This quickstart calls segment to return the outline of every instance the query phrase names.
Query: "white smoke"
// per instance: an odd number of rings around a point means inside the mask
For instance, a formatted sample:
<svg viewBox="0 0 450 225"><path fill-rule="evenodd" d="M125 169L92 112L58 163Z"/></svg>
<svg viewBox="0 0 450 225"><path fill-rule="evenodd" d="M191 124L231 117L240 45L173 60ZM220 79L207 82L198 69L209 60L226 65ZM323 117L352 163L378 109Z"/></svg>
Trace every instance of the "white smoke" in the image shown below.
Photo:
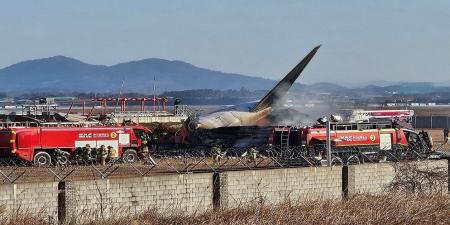
<svg viewBox="0 0 450 225"><path fill-rule="evenodd" d="M316 123L316 120L321 117L328 116L332 114L337 114L341 106L328 101L320 97L308 95L309 96L303 96L298 93L290 93L278 99L275 104L273 112L269 116L270 125L292 126L296 126L298 127L311 125Z"/></svg>

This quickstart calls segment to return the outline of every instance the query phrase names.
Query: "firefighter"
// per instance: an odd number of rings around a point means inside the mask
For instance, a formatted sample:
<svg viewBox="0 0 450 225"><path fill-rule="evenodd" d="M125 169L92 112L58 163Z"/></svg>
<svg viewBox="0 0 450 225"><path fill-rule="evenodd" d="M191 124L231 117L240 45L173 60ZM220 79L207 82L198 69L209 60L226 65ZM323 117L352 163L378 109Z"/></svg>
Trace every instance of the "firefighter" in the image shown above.
<svg viewBox="0 0 450 225"><path fill-rule="evenodd" d="M81 160L79 159L83 160L84 154L84 148L86 147L77 147L75 150L75 152L77 160Z"/></svg>
<svg viewBox="0 0 450 225"><path fill-rule="evenodd" d="M151 148L149 149L153 152L158 150L158 135L154 134L150 137L150 146Z"/></svg>
<svg viewBox="0 0 450 225"><path fill-rule="evenodd" d="M444 135L444 143L447 143L448 141L449 130L447 126L443 131Z"/></svg>
<svg viewBox="0 0 450 225"><path fill-rule="evenodd" d="M54 155L56 159L56 162L63 164L65 164L61 162L65 162L64 158L64 154L62 150L58 147L54 150Z"/></svg>
<svg viewBox="0 0 450 225"><path fill-rule="evenodd" d="M251 147L248 151L248 157L249 155L250 162L252 162L256 163L256 159L257 159L258 152L256 148L257 147Z"/></svg>
<svg viewBox="0 0 450 225"><path fill-rule="evenodd" d="M400 124L399 123L399 119L400 118L396 117L392 119L392 126L395 128L401 128Z"/></svg>
<svg viewBox="0 0 450 225"><path fill-rule="evenodd" d="M105 166L106 162L106 159L108 155L107 148L106 150L105 145L101 145L99 149L97 150L99 155L98 155L101 161L101 165L104 166Z"/></svg>
<svg viewBox="0 0 450 225"><path fill-rule="evenodd" d="M147 156L149 152L148 144L149 142L149 136L145 133L144 132L141 136L142 146L141 151L142 149L142 154L145 156Z"/></svg>
<svg viewBox="0 0 450 225"><path fill-rule="evenodd" d="M174 113L176 116L179 112L179 106L181 102L179 98L175 98L174 105Z"/></svg>
<svg viewBox="0 0 450 225"><path fill-rule="evenodd" d="M87 161L91 159L92 148L90 148L92 147L88 144L87 143L83 149L82 153L83 155L83 159Z"/></svg>
<svg viewBox="0 0 450 225"><path fill-rule="evenodd" d="M107 148L108 150L107 155L108 161L114 160L117 156L117 150L112 146L108 146Z"/></svg>
<svg viewBox="0 0 450 225"><path fill-rule="evenodd" d="M215 145L212 149L213 157L213 161L215 162L219 162L221 160L222 156L222 150L220 145Z"/></svg>

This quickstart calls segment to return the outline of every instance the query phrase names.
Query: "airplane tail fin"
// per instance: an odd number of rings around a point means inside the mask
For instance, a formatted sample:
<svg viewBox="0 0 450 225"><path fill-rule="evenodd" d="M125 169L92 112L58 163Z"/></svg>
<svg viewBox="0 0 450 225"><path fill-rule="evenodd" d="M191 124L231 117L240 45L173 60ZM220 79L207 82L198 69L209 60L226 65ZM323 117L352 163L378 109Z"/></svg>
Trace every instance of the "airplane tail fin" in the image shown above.
<svg viewBox="0 0 450 225"><path fill-rule="evenodd" d="M308 64L317 52L321 45L316 47L297 64L278 84L271 90L262 99L251 111L256 112L271 106L279 99L283 97Z"/></svg>

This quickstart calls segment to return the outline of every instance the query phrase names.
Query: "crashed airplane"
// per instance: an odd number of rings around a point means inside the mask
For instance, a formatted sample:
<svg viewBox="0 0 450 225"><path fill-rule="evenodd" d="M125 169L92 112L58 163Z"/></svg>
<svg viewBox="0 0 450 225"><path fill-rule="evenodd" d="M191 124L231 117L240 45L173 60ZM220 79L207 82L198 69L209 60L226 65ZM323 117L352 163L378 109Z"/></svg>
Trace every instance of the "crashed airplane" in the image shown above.
<svg viewBox="0 0 450 225"><path fill-rule="evenodd" d="M228 127L253 126L260 120L268 116L273 109L276 102L285 95L304 69L314 56L320 47L320 45L316 47L297 64L282 80L259 101L256 101L234 106L205 115L189 119L187 124L190 131L194 131L200 129L212 129Z"/></svg>

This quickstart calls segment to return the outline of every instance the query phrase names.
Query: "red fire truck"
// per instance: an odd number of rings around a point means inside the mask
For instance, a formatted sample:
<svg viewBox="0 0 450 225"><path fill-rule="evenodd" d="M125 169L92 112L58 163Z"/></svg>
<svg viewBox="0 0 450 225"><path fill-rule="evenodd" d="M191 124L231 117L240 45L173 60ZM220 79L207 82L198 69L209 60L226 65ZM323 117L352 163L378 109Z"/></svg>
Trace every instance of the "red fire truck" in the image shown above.
<svg viewBox="0 0 450 225"><path fill-rule="evenodd" d="M366 157L368 160L388 155L398 157L409 156L413 157L419 154L425 155L432 152L432 140L430 135L424 131L418 132L408 129L394 127L390 124L364 123L330 123L330 138L333 156L338 157L344 161L351 159L361 160L361 157ZM315 126L302 128L288 127L278 127L274 128L269 136L269 144L282 147L280 149L297 149L304 154L319 159L325 155L326 143L326 127L320 124Z"/></svg>
<svg viewBox="0 0 450 225"><path fill-rule="evenodd" d="M42 126L34 127L11 127L0 130L0 157L12 157L27 161L33 162L38 165L50 165L57 155L67 158L74 158L80 150L88 145L93 149L99 148L100 146L111 147L117 150L114 158L121 158L126 162L134 162L138 160L145 142L143 144L143 138L151 137L152 131L142 126L132 125L134 126L90 126L86 127L80 126L68 126L46 127Z"/></svg>

